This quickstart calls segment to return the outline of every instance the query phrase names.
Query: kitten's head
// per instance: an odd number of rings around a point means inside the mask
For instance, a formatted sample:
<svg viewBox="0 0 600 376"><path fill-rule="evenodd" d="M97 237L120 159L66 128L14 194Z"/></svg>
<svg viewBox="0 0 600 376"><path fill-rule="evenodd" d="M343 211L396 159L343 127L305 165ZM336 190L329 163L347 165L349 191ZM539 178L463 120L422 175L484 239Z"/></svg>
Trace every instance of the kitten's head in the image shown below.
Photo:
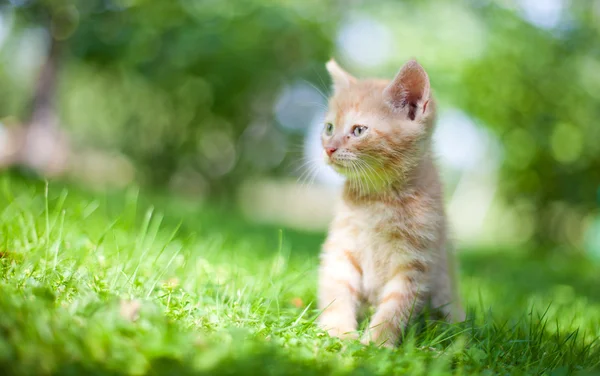
<svg viewBox="0 0 600 376"><path fill-rule="evenodd" d="M434 106L430 96L430 85L428 75L415 60L407 62L392 81L371 79L367 80L359 80L343 70L334 60L330 60L326 65L333 82L333 94L329 101L329 105L322 134L322 141L324 158L335 170L353 180L362 180L367 184L377 185L402 178L420 159L428 150L433 126Z"/></svg>

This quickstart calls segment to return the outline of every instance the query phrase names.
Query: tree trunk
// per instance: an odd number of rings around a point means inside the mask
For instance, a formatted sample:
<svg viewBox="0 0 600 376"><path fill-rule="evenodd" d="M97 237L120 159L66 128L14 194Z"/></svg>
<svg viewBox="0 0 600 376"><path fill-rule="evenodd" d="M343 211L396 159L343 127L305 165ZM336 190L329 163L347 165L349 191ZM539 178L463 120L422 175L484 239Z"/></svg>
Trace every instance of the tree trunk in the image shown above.
<svg viewBox="0 0 600 376"><path fill-rule="evenodd" d="M56 113L57 87L57 80L62 49L62 43L52 38L48 56L41 69L39 77L30 106L29 118L25 123L18 162L25 167L33 169L42 175L51 176L61 174L66 170L69 151L67 136L61 131L60 121Z"/></svg>

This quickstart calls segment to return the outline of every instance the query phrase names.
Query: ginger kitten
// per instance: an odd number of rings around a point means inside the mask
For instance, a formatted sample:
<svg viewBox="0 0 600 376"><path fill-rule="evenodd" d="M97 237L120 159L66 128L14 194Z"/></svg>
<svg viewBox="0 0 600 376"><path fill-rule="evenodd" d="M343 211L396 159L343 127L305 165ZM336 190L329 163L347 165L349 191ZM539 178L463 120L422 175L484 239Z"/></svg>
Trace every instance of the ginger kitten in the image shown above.
<svg viewBox="0 0 600 376"><path fill-rule="evenodd" d="M362 339L363 343L374 342L379 345L394 346L408 320L428 301L453 320L464 320L464 314L459 305L452 279L453 269L449 251L442 188L431 150L431 137L434 127L435 105L431 97L428 75L416 61L408 61L391 82L376 79L358 80L343 70L333 59L326 66L332 78L334 92L330 100L322 136L325 161L346 178L341 205L337 210L322 250L319 274L319 291L320 325L332 335L345 338L357 338L357 314L366 304L375 307L375 312Z"/></svg>

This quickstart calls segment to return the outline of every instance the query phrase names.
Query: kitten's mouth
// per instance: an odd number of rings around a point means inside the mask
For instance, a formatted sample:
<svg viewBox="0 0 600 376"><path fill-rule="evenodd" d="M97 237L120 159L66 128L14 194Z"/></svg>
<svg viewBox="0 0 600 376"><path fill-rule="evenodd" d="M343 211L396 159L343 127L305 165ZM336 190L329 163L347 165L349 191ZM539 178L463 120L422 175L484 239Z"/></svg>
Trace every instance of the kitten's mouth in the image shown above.
<svg viewBox="0 0 600 376"><path fill-rule="evenodd" d="M325 154L325 162L338 173L348 178L353 177L359 177L361 172L360 163L358 159L351 155L344 153L336 153L332 155Z"/></svg>
<svg viewBox="0 0 600 376"><path fill-rule="evenodd" d="M343 167L347 165L348 163L347 161L338 159L331 157L326 157L325 159L327 164L335 168L336 167Z"/></svg>
<svg viewBox="0 0 600 376"><path fill-rule="evenodd" d="M387 184L387 179L385 179L386 174L380 170L375 170L372 166L365 164L364 161L348 159L343 159L327 157L325 162L329 165L338 173L349 179L357 179L363 181L367 186L378 190L383 185Z"/></svg>
<svg viewBox="0 0 600 376"><path fill-rule="evenodd" d="M337 172L343 175L346 175L351 171L349 167L338 163L330 163L331 167Z"/></svg>
<svg viewBox="0 0 600 376"><path fill-rule="evenodd" d="M353 171L352 167L353 165L352 161L343 159L338 159L329 157L327 158L326 159L326 163L332 167L335 171L343 175L349 175Z"/></svg>

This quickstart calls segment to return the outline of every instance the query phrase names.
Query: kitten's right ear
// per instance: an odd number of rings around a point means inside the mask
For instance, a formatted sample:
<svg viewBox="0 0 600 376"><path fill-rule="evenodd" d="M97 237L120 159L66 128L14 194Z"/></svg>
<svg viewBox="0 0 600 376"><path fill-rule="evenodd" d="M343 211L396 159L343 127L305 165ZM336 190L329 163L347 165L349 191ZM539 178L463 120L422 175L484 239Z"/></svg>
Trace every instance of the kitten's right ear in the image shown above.
<svg viewBox="0 0 600 376"><path fill-rule="evenodd" d="M326 68L329 73L333 83L334 92L342 91L348 89L350 85L356 82L356 78L355 78L340 67L332 57L326 64Z"/></svg>
<svg viewBox="0 0 600 376"><path fill-rule="evenodd" d="M405 111L409 119L412 120L425 114L430 97L430 84L428 76L424 69L416 60L411 60L404 65L396 76L392 81L385 89L383 93L386 102L393 108L398 110Z"/></svg>

